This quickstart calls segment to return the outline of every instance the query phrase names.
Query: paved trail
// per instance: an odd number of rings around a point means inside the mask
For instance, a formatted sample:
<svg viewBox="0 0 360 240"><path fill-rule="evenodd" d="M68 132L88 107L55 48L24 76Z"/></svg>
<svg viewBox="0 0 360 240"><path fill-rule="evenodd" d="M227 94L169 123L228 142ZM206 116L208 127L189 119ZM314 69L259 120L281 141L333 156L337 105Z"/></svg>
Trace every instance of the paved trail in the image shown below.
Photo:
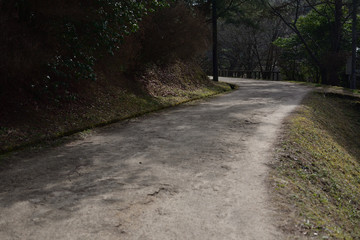
<svg viewBox="0 0 360 240"><path fill-rule="evenodd" d="M304 87L290 83L222 78L240 85L240 89L232 93L201 102L192 103L100 129L92 135L56 148L27 156L23 153L13 156L14 160L9 169L0 172L0 239L52 239L152 239L156 240L183 239L195 240L250 239L281 239L282 235L274 224L274 217L265 182L268 171L266 164L271 160L272 145L284 117L294 109L308 90Z"/></svg>

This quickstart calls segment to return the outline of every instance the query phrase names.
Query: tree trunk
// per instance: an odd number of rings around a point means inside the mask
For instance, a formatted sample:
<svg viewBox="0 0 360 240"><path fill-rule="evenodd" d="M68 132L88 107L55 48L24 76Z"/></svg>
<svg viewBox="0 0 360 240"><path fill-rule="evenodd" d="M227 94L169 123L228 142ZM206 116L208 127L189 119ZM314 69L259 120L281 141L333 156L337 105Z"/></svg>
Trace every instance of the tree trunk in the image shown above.
<svg viewBox="0 0 360 240"><path fill-rule="evenodd" d="M213 81L218 81L218 51L217 30L217 2L216 0L212 0L212 21L213 39Z"/></svg>
<svg viewBox="0 0 360 240"><path fill-rule="evenodd" d="M327 84L325 85L329 84L328 81L328 72L322 65L319 69L321 81L320 83L323 84Z"/></svg>
<svg viewBox="0 0 360 240"><path fill-rule="evenodd" d="M330 27L331 39L330 38L331 43L330 50L326 57L325 56L321 64L325 65L327 73L327 79L324 79L324 83L331 85L339 85L339 78L338 74L341 70L344 64L343 60L344 60L340 53L341 53L341 45L343 28L342 24L343 12L342 8L343 4L343 0L334 0L334 22L330 24L331 28Z"/></svg>
<svg viewBox="0 0 360 240"><path fill-rule="evenodd" d="M331 28L330 30L332 38L331 41L331 51L336 53L340 51L341 42L342 38L342 24L343 12L342 8L343 4L342 0L335 0L334 18L334 22L335 23L331 24Z"/></svg>
<svg viewBox="0 0 360 240"><path fill-rule="evenodd" d="M358 0L353 0L353 4L352 21L352 58L351 69L350 88L352 89L356 89L356 51L357 45L356 47L357 39L357 10Z"/></svg>

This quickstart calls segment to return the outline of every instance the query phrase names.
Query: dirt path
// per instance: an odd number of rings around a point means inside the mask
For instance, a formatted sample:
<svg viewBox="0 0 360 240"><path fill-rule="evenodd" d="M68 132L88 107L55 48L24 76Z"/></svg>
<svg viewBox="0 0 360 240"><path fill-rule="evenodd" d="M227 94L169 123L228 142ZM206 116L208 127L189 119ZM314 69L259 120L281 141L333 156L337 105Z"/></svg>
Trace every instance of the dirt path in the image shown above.
<svg viewBox="0 0 360 240"><path fill-rule="evenodd" d="M308 90L304 87L288 83L259 81L239 79L221 79L241 85L238 91L205 101L193 103L100 129L92 135L80 140L30 156L20 154L13 156L14 160L8 170L3 170L0 175L0 239L97 239L189 239L193 240L252 239L281 239L281 234L274 225L274 213L268 199L268 194L265 181L268 170L266 164L271 158L272 145L284 117L293 110Z"/></svg>

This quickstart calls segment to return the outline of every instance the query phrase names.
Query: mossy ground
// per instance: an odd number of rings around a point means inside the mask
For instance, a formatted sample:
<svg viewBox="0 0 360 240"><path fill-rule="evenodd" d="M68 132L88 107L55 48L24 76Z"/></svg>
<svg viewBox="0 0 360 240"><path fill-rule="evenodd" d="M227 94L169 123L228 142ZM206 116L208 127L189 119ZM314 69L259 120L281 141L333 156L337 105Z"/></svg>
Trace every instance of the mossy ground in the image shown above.
<svg viewBox="0 0 360 240"><path fill-rule="evenodd" d="M310 94L304 101L302 107L285 122L285 131L278 146L277 158L273 166L271 178L275 200L283 210L285 218L293 216L290 221L285 219L282 228L291 235L290 239L308 237L319 239L360 239L360 143L359 139L360 133L360 99L359 97L321 91Z"/></svg>

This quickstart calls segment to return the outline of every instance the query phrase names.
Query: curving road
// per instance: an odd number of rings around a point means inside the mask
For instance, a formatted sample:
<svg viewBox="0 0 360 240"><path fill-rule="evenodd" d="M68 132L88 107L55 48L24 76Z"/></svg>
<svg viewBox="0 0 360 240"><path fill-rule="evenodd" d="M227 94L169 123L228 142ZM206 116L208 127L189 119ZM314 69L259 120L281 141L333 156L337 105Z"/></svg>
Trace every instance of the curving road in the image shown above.
<svg viewBox="0 0 360 240"><path fill-rule="evenodd" d="M266 164L271 160L272 148L283 119L294 109L309 90L305 87L289 83L254 80L221 78L240 86L238 90L228 94L202 101L195 102L102 128L83 138L52 149L33 154L21 153L12 156L12 164L0 173L0 239L87 239L152 239L156 240L183 239L195 240L250 239L279 239L283 237L275 225L276 217L270 201L265 180L269 169Z"/></svg>

